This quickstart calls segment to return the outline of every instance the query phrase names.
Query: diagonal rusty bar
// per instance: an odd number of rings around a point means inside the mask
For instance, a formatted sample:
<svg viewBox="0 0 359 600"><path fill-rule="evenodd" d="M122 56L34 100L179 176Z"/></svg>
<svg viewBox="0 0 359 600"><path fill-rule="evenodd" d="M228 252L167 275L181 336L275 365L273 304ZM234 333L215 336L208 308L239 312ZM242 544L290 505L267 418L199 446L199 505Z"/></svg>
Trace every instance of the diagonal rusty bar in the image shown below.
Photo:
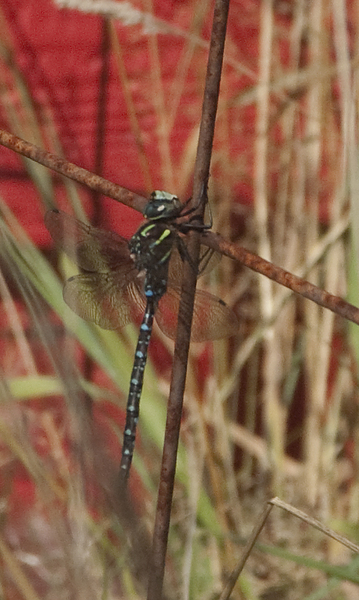
<svg viewBox="0 0 359 600"><path fill-rule="evenodd" d="M14 151L67 177L85 185L93 190L116 200L141 212L147 202L146 198L133 193L126 189L68 161L56 155L46 151L6 131L0 129L0 144Z"/></svg>
<svg viewBox="0 0 359 600"><path fill-rule="evenodd" d="M359 325L359 309L341 298L328 293L307 281L269 262L254 254L245 248L229 242L213 232L209 232L201 237L201 244L206 245L239 262L251 269L269 278L316 303ZM54 170L59 173L87 186L91 189L131 207L135 210L142 212L147 200L143 197L136 194L59 157L44 150L10 133L0 129L0 144L20 154Z"/></svg>

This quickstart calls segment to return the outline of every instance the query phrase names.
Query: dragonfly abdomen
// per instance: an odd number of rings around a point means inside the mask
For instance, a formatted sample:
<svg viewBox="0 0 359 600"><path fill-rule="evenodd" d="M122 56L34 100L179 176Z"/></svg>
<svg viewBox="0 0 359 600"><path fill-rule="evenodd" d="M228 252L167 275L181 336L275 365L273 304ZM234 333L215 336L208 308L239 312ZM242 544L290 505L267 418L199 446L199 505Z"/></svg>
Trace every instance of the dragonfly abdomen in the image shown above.
<svg viewBox="0 0 359 600"><path fill-rule="evenodd" d="M121 465L121 475L126 481L128 478L134 450L136 430L139 414L139 407L143 384L143 379L147 358L149 342L151 337L155 307L155 303L151 295L147 301L146 308L141 325L135 352L134 362L131 375L126 414L126 420L122 452Z"/></svg>
<svg viewBox="0 0 359 600"><path fill-rule="evenodd" d="M128 479L134 449L136 430L139 414L139 407L143 384L143 379L147 358L149 342L151 337L154 315L159 301L166 291L168 275L168 265L174 240L173 231L161 223L147 223L130 239L129 248L137 270L146 272L144 287L144 292L147 300L146 307L139 334L131 377L126 413L126 421L121 462L121 475L124 480Z"/></svg>

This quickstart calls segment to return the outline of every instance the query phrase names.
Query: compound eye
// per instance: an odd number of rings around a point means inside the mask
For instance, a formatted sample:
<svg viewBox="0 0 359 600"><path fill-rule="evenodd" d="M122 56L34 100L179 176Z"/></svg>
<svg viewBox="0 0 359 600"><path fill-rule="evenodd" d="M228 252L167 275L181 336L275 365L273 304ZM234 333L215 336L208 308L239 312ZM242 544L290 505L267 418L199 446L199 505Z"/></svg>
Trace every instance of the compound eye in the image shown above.
<svg viewBox="0 0 359 600"><path fill-rule="evenodd" d="M144 214L145 218L150 219L154 219L167 218L175 216L179 213L181 208L181 204L177 196L164 191L156 190L151 193L150 199L148 203L145 208Z"/></svg>

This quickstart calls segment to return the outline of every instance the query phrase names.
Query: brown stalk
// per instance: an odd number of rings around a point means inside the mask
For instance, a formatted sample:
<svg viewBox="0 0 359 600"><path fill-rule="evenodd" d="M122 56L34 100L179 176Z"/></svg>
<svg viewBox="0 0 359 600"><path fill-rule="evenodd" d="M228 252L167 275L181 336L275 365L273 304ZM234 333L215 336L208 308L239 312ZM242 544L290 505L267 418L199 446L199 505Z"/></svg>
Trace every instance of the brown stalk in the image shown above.
<svg viewBox="0 0 359 600"><path fill-rule="evenodd" d="M172 499L180 428L190 340L192 315L188 315L188 306L193 307L196 283L196 272L190 264L186 263L185 267L182 290L182 300L179 307L178 324L169 399L157 505L153 541L147 600L159 600L162 596L162 592ZM207 187L218 100L229 4L229 0L216 0L213 21L199 137L194 174L193 199L194 206L200 200ZM193 263L198 264L200 241L198 233L192 232L189 236L189 250ZM204 205L202 205L202 214L198 214L203 217Z"/></svg>

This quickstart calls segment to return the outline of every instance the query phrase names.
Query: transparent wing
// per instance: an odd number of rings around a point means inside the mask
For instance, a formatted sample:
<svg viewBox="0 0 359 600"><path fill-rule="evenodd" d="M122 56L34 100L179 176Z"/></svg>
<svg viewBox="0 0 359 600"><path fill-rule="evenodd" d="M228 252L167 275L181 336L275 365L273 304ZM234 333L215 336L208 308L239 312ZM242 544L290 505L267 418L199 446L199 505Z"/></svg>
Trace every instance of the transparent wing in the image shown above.
<svg viewBox="0 0 359 600"><path fill-rule="evenodd" d="M191 341L196 342L219 339L235 335L238 329L238 321L236 316L229 306L220 299L202 290L198 290L195 296L194 309L191 336ZM161 330L169 337L174 339L176 334L178 309L179 308L180 288L176 287L168 288L167 293L163 296L159 302L156 314L156 319Z"/></svg>
<svg viewBox="0 0 359 600"><path fill-rule="evenodd" d="M57 246L65 251L72 260L82 269L89 272L100 272L119 271L124 274L131 272L134 268L133 262L130 256L127 240L114 232L106 231L88 225L61 211L55 210L50 210L45 215L45 224L53 239Z"/></svg>
<svg viewBox="0 0 359 600"><path fill-rule="evenodd" d="M66 304L78 315L85 320L93 322L105 329L116 330L121 328L129 322L143 316L145 304L145 299L134 282L128 283L109 273L83 273L70 278L65 284L63 294Z"/></svg>
<svg viewBox="0 0 359 600"><path fill-rule="evenodd" d="M182 281L183 269L183 261L177 247L173 247L171 254L171 258L169 264L168 281L169 285L177 286L179 281ZM198 276L201 276L205 273L209 272L218 265L221 259L221 253L215 252L204 246L201 246L200 251L199 272Z"/></svg>
<svg viewBox="0 0 359 600"><path fill-rule="evenodd" d="M74 312L84 319L93 322L106 329L119 329L130 321L142 317L146 302L142 289L143 284L131 258L126 239L113 232L108 232L92 227L61 211L53 210L45 214L45 224L56 244L65 251L74 262L85 272L69 279L64 286L64 300ZM235 315L222 300L203 291L197 291L195 300L191 341L201 341L229 336L235 333L238 325ZM182 280L183 270L183 260L176 246L172 252L169 268L168 291L160 301L156 314L157 321L163 332L171 338L175 337L176 332L180 290L179 284ZM206 272L219 262L220 254L207 254L207 250L204 246L201 252L202 270Z"/></svg>

